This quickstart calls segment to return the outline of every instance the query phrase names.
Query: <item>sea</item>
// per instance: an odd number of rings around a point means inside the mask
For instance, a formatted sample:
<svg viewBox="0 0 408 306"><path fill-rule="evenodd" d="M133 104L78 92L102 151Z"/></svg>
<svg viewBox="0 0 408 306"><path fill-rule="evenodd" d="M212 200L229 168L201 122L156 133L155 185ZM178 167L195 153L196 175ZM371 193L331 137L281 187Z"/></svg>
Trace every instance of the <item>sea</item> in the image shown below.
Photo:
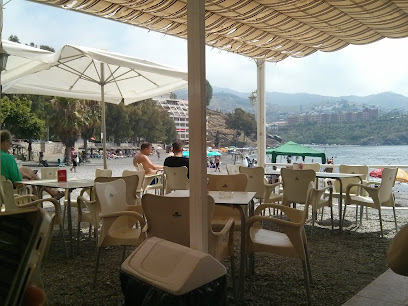
<svg viewBox="0 0 408 306"><path fill-rule="evenodd" d="M326 154L326 158L334 159L333 160L334 165L346 164L351 165L362 165L383 166L390 165L399 166L408 173L408 145L384 146L356 146L308 145L309 147ZM396 182L393 190L396 197L396 205L400 207L408 207L408 183ZM304 163L317 162L321 163L321 158L307 157ZM279 163L285 163L287 158L278 156L277 161ZM378 181L380 179L369 178L369 180ZM375 170L373 169L377 167L370 167L369 171ZM300 158L298 162L302 162Z"/></svg>

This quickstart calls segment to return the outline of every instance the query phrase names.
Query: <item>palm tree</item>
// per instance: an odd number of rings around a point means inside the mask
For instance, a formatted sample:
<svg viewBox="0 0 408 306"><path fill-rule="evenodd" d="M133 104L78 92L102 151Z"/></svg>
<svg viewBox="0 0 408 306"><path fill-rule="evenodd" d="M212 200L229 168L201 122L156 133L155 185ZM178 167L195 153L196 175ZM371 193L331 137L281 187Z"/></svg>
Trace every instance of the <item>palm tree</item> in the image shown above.
<svg viewBox="0 0 408 306"><path fill-rule="evenodd" d="M83 138L84 144L85 155L85 159L87 159L88 141L89 138L95 135L96 130L100 127L101 121L100 103L96 101L88 101L84 100L82 105L83 107L83 125L81 133L81 137Z"/></svg>
<svg viewBox="0 0 408 306"><path fill-rule="evenodd" d="M65 98L61 97L56 97L51 103L51 107L50 124L55 132L59 137L61 141L65 146L65 157L66 161L70 161L70 153L71 149L75 144L79 137L84 126L84 108L82 102L74 99Z"/></svg>

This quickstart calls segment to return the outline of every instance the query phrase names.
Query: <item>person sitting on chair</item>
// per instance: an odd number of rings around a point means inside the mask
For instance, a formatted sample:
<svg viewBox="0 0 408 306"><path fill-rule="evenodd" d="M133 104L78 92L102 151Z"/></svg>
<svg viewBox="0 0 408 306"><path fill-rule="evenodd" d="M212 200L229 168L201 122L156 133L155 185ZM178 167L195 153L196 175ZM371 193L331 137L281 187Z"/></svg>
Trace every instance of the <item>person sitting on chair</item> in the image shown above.
<svg viewBox="0 0 408 306"><path fill-rule="evenodd" d="M152 146L149 142L145 142L141 144L141 148L139 153L135 155L134 159L133 160L133 165L137 168L138 163L142 164L145 171L145 174L153 174L157 173L157 170L163 170L163 166L156 165L152 163L148 157L151 154L152 150Z"/></svg>
<svg viewBox="0 0 408 306"><path fill-rule="evenodd" d="M180 167L185 166L189 169L189 160L187 157L183 157L183 144L179 141L175 141L172 145L173 156L170 156L166 158L164 162L164 166L171 167Z"/></svg>
<svg viewBox="0 0 408 306"><path fill-rule="evenodd" d="M11 181L16 188L19 185L16 182L24 180L35 180L40 179L36 173L31 169L29 167L23 166L19 169L15 160L13 156L8 153L12 143L12 138L10 132L6 130L2 130L0 133L1 145L1 173L6 179ZM59 199L64 196L64 192L60 191L56 189L48 188L44 188L53 198Z"/></svg>

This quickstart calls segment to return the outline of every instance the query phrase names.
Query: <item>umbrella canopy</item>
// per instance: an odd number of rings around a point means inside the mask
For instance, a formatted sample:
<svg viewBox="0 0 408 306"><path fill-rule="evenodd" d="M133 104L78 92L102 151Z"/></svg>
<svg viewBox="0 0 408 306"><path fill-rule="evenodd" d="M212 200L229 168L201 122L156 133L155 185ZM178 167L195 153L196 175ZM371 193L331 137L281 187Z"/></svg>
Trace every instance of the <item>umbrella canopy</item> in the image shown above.
<svg viewBox="0 0 408 306"><path fill-rule="evenodd" d="M49 54L25 53L20 66L25 67L24 63L27 59L36 60L40 63L32 68L27 67L15 74L11 68L8 72L10 76L2 80L4 93L35 94L102 101L102 128L104 155L104 166L106 170L106 147L105 102L119 104L122 100L125 105L187 87L187 73L155 63L108 51L85 47L67 45L57 52Z"/></svg>
<svg viewBox="0 0 408 306"><path fill-rule="evenodd" d="M220 153L215 151L212 151L208 152L207 150L207 157L219 156L223 154ZM189 151L183 151L183 157L188 157L189 155Z"/></svg>
<svg viewBox="0 0 408 306"><path fill-rule="evenodd" d="M222 154L216 151L209 151L211 152L207 152L207 156L210 157L217 156L221 156Z"/></svg>
<svg viewBox="0 0 408 306"><path fill-rule="evenodd" d="M319 157L322 159L322 163L326 163L326 158L325 153L320 152L305 146L300 145L292 141L290 141L278 147L272 149L268 149L266 150L266 154L272 154L272 162L276 164L276 159L278 155L298 156L302 156L302 157L306 156Z"/></svg>
<svg viewBox="0 0 408 306"><path fill-rule="evenodd" d="M408 183L408 175L404 170L400 169L399 168L395 180L401 182ZM370 172L370 177L379 178L383 177L382 176L383 168L377 168Z"/></svg>
<svg viewBox="0 0 408 306"><path fill-rule="evenodd" d="M103 101L118 104L123 101L125 105L187 87L187 73L152 62L131 57L117 53L92 48L66 45L56 53L42 52L26 54L26 59L33 60L33 56L43 64L35 67L35 74L27 69L21 73L7 78L5 74L2 81L4 93L34 94ZM12 50L7 50L9 54L13 55ZM23 61L20 66L25 66ZM103 85L103 96L101 91Z"/></svg>

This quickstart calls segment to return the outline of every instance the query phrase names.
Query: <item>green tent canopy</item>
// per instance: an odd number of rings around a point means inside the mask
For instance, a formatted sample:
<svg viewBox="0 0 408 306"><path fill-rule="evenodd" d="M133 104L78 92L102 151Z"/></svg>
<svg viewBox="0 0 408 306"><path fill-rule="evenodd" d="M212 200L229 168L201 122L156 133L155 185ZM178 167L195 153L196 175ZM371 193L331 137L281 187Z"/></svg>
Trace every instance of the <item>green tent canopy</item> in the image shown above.
<svg viewBox="0 0 408 306"><path fill-rule="evenodd" d="M308 147L300 145L292 141L290 141L278 147L272 149L268 149L266 150L266 154L271 154L272 156L272 163L276 163L277 155L297 156L301 156L303 157L308 156L317 157L321 157L322 161L322 163L326 163L326 158L325 153L322 153Z"/></svg>

